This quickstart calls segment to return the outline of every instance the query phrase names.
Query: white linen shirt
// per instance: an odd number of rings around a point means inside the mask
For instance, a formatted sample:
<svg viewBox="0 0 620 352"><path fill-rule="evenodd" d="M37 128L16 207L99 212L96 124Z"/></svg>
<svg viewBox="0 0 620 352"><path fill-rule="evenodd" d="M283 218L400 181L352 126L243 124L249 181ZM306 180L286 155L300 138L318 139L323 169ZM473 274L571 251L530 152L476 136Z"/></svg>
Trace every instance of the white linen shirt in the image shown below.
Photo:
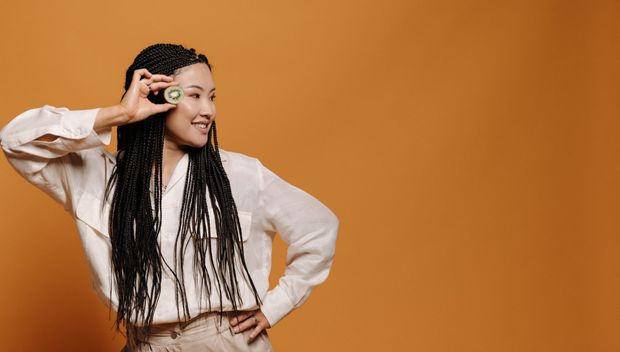
<svg viewBox="0 0 620 352"><path fill-rule="evenodd" d="M263 304L261 310L272 326L307 300L312 289L327 278L333 261L339 221L333 212L313 196L290 184L269 170L256 158L219 148L222 162L229 179L233 195L238 211L247 266ZM111 127L96 131L93 128L98 109L76 110L47 105L25 111L14 118L0 131L0 144L9 162L20 175L60 203L75 220L85 254L91 269L93 288L105 305L117 311L118 299L111 267L111 244L108 232L108 217L111 198L102 208L105 185L115 164L115 156L105 149L111 138ZM163 257L174 268L172 253L177 231L189 156L185 154L176 166L166 189L162 195L162 226L159 239ZM163 265L160 297L153 318L154 324L178 321L174 282L171 274ZM273 237L277 232L288 246L285 272L275 287L268 291ZM207 309L206 297L200 298L189 270L193 270L193 246L187 246L185 272L188 303L192 317ZM240 293L243 300L242 310L258 309L247 280L239 279ZM215 289L211 291L211 310L219 310L220 302ZM52 141L36 140L47 133L60 137ZM233 305L223 296L223 311L231 311ZM211 230L216 236L211 212ZM199 310L199 298L203 302Z"/></svg>

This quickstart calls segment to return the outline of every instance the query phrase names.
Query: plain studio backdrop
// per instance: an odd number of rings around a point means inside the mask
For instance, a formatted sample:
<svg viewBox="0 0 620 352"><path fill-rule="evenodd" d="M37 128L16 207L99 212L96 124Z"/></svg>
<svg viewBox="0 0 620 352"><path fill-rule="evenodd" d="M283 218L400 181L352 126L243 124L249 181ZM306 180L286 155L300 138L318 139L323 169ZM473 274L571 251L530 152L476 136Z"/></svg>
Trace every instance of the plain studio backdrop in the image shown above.
<svg viewBox="0 0 620 352"><path fill-rule="evenodd" d="M1 50L0 123L5 124L20 112L47 104L85 110L119 103L126 69L141 49L156 42L177 42L205 53L213 64L217 95L219 137L223 148L257 157L284 179L317 197L339 216L341 224L334 265L328 280L314 291L307 302L269 331L276 351L620 351L620 220L619 56L619 3L615 1L467 1L449 0L323 1L3 1L0 5ZM1 351L119 351L125 340L112 332L113 318L91 288L89 271L73 220L50 198L20 178L2 155L0 159L0 273ZM284 271L285 244L276 241L272 285Z"/></svg>

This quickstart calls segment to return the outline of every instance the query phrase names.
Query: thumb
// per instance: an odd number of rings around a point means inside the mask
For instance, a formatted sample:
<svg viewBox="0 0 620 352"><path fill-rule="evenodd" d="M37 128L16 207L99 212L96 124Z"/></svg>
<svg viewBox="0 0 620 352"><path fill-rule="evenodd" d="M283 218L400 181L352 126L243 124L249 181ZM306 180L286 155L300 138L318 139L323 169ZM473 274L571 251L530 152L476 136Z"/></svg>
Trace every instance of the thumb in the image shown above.
<svg viewBox="0 0 620 352"><path fill-rule="evenodd" d="M163 104L157 104L156 111L158 113L164 112L176 107L178 105L167 103Z"/></svg>

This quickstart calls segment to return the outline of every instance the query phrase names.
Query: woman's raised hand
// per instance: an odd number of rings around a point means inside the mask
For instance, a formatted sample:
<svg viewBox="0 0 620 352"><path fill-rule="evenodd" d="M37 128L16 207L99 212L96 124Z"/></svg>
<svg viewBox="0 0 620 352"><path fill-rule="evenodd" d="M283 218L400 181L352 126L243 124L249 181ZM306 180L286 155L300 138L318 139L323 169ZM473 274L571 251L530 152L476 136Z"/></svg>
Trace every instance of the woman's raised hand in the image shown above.
<svg viewBox="0 0 620 352"><path fill-rule="evenodd" d="M168 103L160 104L155 104L146 98L152 90L155 93L170 86L176 85L179 83L174 81L172 77L159 74L151 74L146 68L134 70L132 80L120 104L127 118L127 124L143 120L152 115L159 113L164 112L176 107L176 105Z"/></svg>

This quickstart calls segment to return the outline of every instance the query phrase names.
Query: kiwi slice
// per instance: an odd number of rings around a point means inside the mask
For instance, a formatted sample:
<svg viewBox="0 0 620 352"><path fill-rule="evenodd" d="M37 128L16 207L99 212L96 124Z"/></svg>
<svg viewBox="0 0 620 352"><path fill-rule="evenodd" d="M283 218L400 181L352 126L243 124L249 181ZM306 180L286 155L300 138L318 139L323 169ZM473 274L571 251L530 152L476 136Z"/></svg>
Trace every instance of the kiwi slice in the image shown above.
<svg viewBox="0 0 620 352"><path fill-rule="evenodd" d="M178 86L170 86L164 90L164 99L169 103L174 104L178 104L183 100L184 96L184 92L182 88Z"/></svg>

